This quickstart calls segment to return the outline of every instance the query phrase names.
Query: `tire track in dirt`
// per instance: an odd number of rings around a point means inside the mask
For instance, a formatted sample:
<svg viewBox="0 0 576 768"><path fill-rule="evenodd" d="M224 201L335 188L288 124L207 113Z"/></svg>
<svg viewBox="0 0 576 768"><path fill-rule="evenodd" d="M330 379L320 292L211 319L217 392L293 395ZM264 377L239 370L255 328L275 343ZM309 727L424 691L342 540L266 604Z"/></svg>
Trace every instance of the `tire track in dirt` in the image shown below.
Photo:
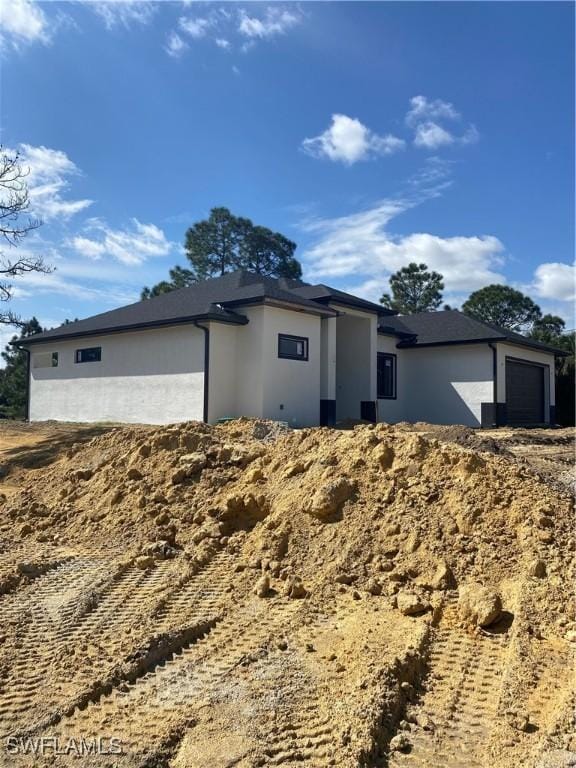
<svg viewBox="0 0 576 768"><path fill-rule="evenodd" d="M546 642L544 646L540 651L540 659L535 663L536 677L535 685L528 693L524 709L529 714L531 723L539 728L543 728L547 720L556 716L558 712L558 676L568 672L574 674L574 663L576 659L574 651L566 642L557 640L556 642Z"/></svg>
<svg viewBox="0 0 576 768"><path fill-rule="evenodd" d="M179 719L183 720L202 700L213 695L216 686L224 684L226 676L239 666L267 652L263 649L298 609L298 605L286 598L277 598L273 600L254 600L239 607L221 620L202 638L158 664L132 684L125 684L97 702L61 721L58 735L64 739L111 734L122 739L124 747L131 753L141 753L154 748L165 734L159 732L159 722L166 729L169 723Z"/></svg>
<svg viewBox="0 0 576 768"><path fill-rule="evenodd" d="M63 684L69 656L63 651L93 644L111 660L123 659L122 646L144 606L161 587L169 585L170 571L174 564L174 560L164 560L144 570L133 565L109 579L100 592L98 584L104 574L109 575L109 563L94 564L94 571L82 579L82 568L71 562L59 568L34 598L35 632L27 647L22 647L12 665L11 676L6 686L6 695L0 698L0 717L6 733L25 730L46 711L46 702L41 689L49 687L51 697L70 702L89 690L103 671L87 665L75 671L73 681ZM157 627L159 633L187 623L193 623L199 612L203 617L215 611L225 587L210 588L210 582L229 566L230 555L219 553L181 588L177 588L161 611L161 619ZM90 594L90 588L96 584L95 605L79 612L77 600ZM69 594L71 586L75 587L73 598L64 600L62 594ZM37 644L38 633L44 639L40 653ZM209 582L204 588L197 586L198 579ZM65 689L65 693L58 693L59 686Z"/></svg>
<svg viewBox="0 0 576 768"><path fill-rule="evenodd" d="M4 735L13 731L34 707L48 675L50 666L58 646L58 638L62 632L62 612L105 574L108 564L101 558L75 557L71 556L61 564L0 603L0 624L18 623L19 629L17 646L11 651L12 655L9 678L3 681L0 690L0 729Z"/></svg>
<svg viewBox="0 0 576 768"><path fill-rule="evenodd" d="M330 717L323 715L319 712L317 702L311 701L309 696L308 703L300 702L300 706L287 713L280 714L270 730L266 746L263 752L267 759L266 765L279 766L300 765L304 764L312 766L325 764L332 752L330 748L334 740Z"/></svg>
<svg viewBox="0 0 576 768"><path fill-rule="evenodd" d="M414 728L406 734L411 744L410 753L394 752L389 756L387 765L392 768L484 768L482 752L496 722L507 643L507 635L471 635L454 624L456 605L453 599L447 606L429 655L428 684L418 703L410 709L410 721L425 723L425 727Z"/></svg>

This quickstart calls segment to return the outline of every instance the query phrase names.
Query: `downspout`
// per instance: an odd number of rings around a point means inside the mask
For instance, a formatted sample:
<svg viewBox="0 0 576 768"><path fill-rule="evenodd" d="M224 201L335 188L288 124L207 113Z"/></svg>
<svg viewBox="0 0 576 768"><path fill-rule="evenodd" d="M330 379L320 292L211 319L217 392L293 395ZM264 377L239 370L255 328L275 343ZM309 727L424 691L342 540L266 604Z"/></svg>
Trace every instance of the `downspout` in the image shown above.
<svg viewBox="0 0 576 768"><path fill-rule="evenodd" d="M494 420L495 426L499 426L498 409L498 372L497 349L496 345L489 341L488 346L492 350L493 368L493 393L494 415Z"/></svg>
<svg viewBox="0 0 576 768"><path fill-rule="evenodd" d="M205 340L204 349L204 382L203 405L203 421L208 424L209 394L209 374L210 352L210 332L208 327L201 325L198 321L194 321L194 325L203 331Z"/></svg>

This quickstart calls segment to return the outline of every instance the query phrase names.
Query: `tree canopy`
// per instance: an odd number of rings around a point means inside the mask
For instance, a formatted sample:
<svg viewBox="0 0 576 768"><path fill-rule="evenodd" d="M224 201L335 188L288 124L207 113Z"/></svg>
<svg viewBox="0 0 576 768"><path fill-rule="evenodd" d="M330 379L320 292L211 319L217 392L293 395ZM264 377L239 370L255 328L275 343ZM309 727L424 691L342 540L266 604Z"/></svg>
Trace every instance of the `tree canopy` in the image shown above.
<svg viewBox="0 0 576 768"><path fill-rule="evenodd" d="M0 418L21 419L26 417L27 371L27 356L26 352L9 343L1 354L6 366L0 370ZM15 335L12 341L29 337L44 330L34 316L31 320L22 322L20 336Z"/></svg>
<svg viewBox="0 0 576 768"><path fill-rule="evenodd" d="M536 322L542 318L541 309L532 299L514 288L502 285L489 285L472 293L462 307L463 312L481 321L517 332L525 333L530 331Z"/></svg>
<svg viewBox="0 0 576 768"><path fill-rule="evenodd" d="M222 275L240 269L275 277L301 278L301 265L293 255L297 245L281 234L262 226L256 225L249 219L236 216L224 207L212 208L209 218L192 224L185 234L185 249L190 268L177 266L170 270L168 279L142 291L142 298L146 299L178 288L185 287L199 280Z"/></svg>
<svg viewBox="0 0 576 768"><path fill-rule="evenodd" d="M437 310L442 301L442 292L444 288L443 276L435 271L429 271L427 265L423 263L419 264L413 262L391 275L389 282L391 287L392 295L386 293L381 296L380 303L403 314L411 314Z"/></svg>

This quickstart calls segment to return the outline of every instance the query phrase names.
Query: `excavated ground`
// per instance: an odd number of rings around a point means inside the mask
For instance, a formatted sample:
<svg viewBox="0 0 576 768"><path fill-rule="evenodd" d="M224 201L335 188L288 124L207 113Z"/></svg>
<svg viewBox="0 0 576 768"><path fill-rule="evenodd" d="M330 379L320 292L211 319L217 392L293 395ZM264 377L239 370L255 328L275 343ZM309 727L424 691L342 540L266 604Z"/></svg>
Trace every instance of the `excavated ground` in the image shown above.
<svg viewBox="0 0 576 768"><path fill-rule="evenodd" d="M239 420L216 428L194 423L165 427L1 426L0 440L4 493L0 516L0 766L92 766L198 768L281 766L393 768L551 768L576 764L572 693L576 625L571 582L574 563L572 501L564 472L570 473L573 435L569 430L484 432L427 425L360 426L347 430L309 429L289 432L270 422ZM504 607L498 620L485 628L470 626L459 609L458 594L483 588L499 593ZM537 464L538 441L547 449L546 467Z"/></svg>

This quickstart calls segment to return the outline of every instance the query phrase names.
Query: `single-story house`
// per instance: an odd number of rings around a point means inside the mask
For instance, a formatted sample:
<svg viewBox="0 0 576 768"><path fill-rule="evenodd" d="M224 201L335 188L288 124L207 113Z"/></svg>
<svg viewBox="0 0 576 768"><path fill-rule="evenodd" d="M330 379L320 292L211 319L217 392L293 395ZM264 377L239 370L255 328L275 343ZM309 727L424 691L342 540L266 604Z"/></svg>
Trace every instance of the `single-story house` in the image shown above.
<svg viewBox="0 0 576 768"><path fill-rule="evenodd" d="M481 426L555 423L555 356L562 352L513 332L490 326L454 310L401 316L377 304L333 288L239 271L56 328L18 342L29 354L29 420L105 421L159 424L200 419L212 424L223 417L257 417L285 421L294 426L329 425L346 418L388 422L413 421Z"/></svg>

